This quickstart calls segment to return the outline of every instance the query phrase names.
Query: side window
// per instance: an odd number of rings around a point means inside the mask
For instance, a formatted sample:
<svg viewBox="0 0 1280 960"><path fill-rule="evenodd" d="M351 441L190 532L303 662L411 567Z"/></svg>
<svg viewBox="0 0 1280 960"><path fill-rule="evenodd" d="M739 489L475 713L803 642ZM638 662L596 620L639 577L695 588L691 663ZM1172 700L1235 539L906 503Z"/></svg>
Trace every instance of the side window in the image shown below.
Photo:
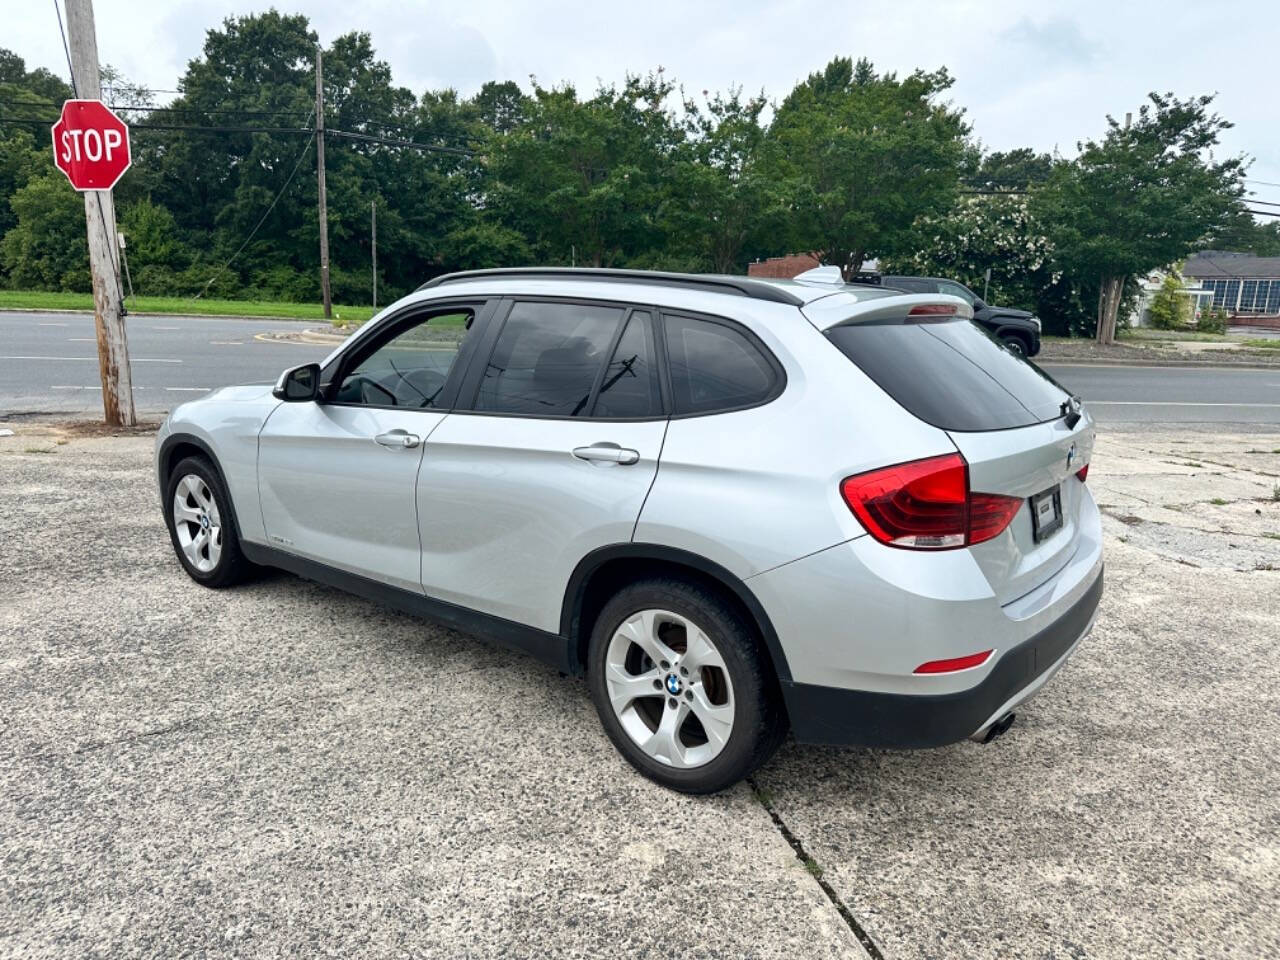
<svg viewBox="0 0 1280 960"><path fill-rule="evenodd" d="M463 341L469 333L473 314L468 311L430 316L402 331L378 347L344 375L333 396L335 402L353 404L418 408L433 408L440 396Z"/></svg>
<svg viewBox="0 0 1280 960"><path fill-rule="evenodd" d="M974 305L976 298L974 294L962 285L951 281L938 281L938 292L947 295L958 297L966 301L970 306Z"/></svg>
<svg viewBox="0 0 1280 960"><path fill-rule="evenodd" d="M653 356L652 318L648 312L633 311L605 371L591 416L608 419L639 418L659 416L662 410L661 396Z"/></svg>
<svg viewBox="0 0 1280 960"><path fill-rule="evenodd" d="M744 333L726 324L677 316L663 315L676 414L706 413L753 405L767 400L775 387L777 376L772 365Z"/></svg>
<svg viewBox="0 0 1280 960"><path fill-rule="evenodd" d="M560 417L584 416L594 386L624 312L623 308L565 303L516 302L509 313L484 372L474 407L476 411Z"/></svg>

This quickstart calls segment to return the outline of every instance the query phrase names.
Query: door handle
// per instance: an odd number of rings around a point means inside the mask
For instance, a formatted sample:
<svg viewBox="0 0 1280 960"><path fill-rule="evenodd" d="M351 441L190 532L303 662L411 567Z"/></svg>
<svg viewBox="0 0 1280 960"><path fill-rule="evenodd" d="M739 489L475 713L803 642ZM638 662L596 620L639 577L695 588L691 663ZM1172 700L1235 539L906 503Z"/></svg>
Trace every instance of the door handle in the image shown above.
<svg viewBox="0 0 1280 960"><path fill-rule="evenodd" d="M418 446L421 441L419 436L400 429L396 429L376 435L373 439L379 445L390 448L413 448Z"/></svg>
<svg viewBox="0 0 1280 960"><path fill-rule="evenodd" d="M629 465L637 463L641 457L637 450L626 448L622 448L612 443L599 443L576 448L572 451L574 457L591 462L612 463L622 465Z"/></svg>

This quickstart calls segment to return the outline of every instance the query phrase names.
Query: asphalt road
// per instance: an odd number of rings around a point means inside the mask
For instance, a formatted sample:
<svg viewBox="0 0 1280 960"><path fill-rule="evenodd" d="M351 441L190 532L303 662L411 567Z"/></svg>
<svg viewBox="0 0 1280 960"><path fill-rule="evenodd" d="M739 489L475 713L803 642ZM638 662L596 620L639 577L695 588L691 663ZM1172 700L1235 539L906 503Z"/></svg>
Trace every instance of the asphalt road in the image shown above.
<svg viewBox="0 0 1280 960"><path fill-rule="evenodd" d="M280 320L244 320L221 318L128 317L127 326L136 405L141 412L155 415L217 387L230 384L272 381L287 367L325 357L333 347L254 339L258 334L285 329L303 329L304 325ZM80 314L0 313L0 415L31 412L75 415L100 413L102 405L93 316Z"/></svg>
<svg viewBox="0 0 1280 960"><path fill-rule="evenodd" d="M332 347L255 339L261 333L301 327L287 321L208 318L130 317L128 331L138 410L155 415L221 385L272 380L286 367L327 356ZM1269 370L1219 367L1142 367L1044 364L1047 371L1084 398L1100 422L1159 423L1226 423L1280 426L1280 366ZM0 315L0 416L27 413L92 415L102 410L92 316L75 314L4 313Z"/></svg>

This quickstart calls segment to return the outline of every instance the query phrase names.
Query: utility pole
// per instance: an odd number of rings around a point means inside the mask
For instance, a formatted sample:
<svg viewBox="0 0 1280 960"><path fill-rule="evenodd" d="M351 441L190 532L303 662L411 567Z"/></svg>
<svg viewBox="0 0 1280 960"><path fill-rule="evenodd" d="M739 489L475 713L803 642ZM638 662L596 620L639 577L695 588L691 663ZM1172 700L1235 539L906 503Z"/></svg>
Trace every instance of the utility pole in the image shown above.
<svg viewBox="0 0 1280 960"><path fill-rule="evenodd" d="M372 263L372 302L373 308L376 313L377 305L377 235L376 212L376 201L371 201L371 233L372 241L371 245Z"/></svg>
<svg viewBox="0 0 1280 960"><path fill-rule="evenodd" d="M125 313L116 256L116 222L112 193L108 191L85 191L84 198L95 315L95 322L105 421L112 426L133 426L138 422L133 397L124 317ZM78 98L102 100L92 0L65 0L67 36L72 69L73 90Z"/></svg>
<svg viewBox="0 0 1280 960"><path fill-rule="evenodd" d="M325 172L324 108L321 49L317 46L316 59L315 135L317 150L318 203L322 298L324 319L331 319L330 266L327 221L327 198Z"/></svg>

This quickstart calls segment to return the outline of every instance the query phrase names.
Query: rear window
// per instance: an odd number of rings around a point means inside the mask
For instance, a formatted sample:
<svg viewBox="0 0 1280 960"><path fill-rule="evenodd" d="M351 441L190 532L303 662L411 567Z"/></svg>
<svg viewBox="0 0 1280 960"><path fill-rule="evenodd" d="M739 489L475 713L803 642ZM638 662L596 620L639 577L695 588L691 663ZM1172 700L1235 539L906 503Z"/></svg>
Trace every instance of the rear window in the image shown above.
<svg viewBox="0 0 1280 960"><path fill-rule="evenodd" d="M1034 364L1009 352L980 327L967 319L940 323L908 324L851 324L833 327L826 332L832 343L900 404L919 419L946 430L981 431L1020 427L1055 419L1069 394Z"/></svg>

